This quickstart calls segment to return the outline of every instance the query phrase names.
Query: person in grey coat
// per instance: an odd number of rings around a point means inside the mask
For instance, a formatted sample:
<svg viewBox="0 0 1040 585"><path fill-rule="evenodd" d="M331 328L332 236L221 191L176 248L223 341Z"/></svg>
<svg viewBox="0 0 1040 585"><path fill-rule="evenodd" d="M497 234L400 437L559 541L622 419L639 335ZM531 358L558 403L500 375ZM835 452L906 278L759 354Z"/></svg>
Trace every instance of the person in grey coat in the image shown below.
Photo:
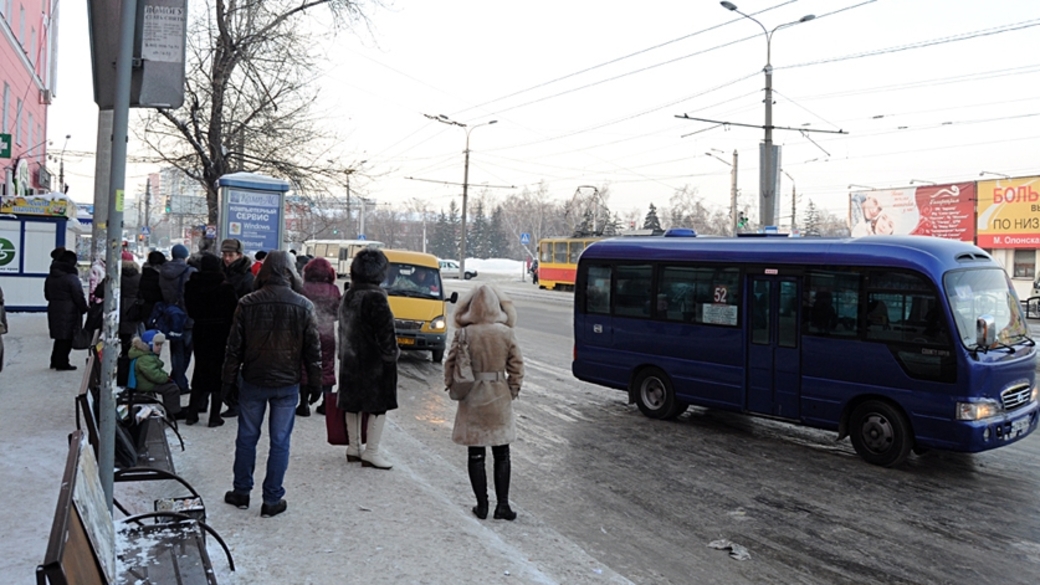
<svg viewBox="0 0 1040 585"><path fill-rule="evenodd" d="M69 358L72 348L72 342L79 330L83 328L82 317L88 308L77 266L77 256L73 251L65 250L52 262L49 273L44 282L45 298L48 302L47 311L50 337L54 340L49 368L62 371L76 370L76 366L70 364Z"/></svg>
<svg viewBox="0 0 1040 585"><path fill-rule="evenodd" d="M397 408L397 362L400 352L396 340L393 315L390 308L386 291L379 286L387 276L389 261L379 249L367 248L356 255L350 267L351 286L343 296L338 311L339 335L338 349L340 357L338 407L345 412L348 440L346 455L348 462L361 461L363 466L389 470L393 465L379 452L387 412ZM367 443L364 453L360 451L362 413L368 413Z"/></svg>

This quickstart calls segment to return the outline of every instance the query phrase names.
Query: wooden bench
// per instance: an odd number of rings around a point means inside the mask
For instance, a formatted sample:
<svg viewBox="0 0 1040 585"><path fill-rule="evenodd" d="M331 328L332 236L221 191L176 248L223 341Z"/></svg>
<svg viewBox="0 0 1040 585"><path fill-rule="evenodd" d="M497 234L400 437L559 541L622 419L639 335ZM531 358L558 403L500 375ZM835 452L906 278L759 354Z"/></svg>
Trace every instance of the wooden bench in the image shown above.
<svg viewBox="0 0 1040 585"><path fill-rule="evenodd" d="M77 429L70 437L69 452L44 561L36 569L37 585L112 584L158 585L163 584L216 585L217 581L206 547L205 534L212 535L224 550L231 570L235 570L233 558L226 544L214 530L203 522L185 515L171 512L152 512L114 521L105 503L96 460L81 431ZM164 520L156 523L143 523L149 519Z"/></svg>
<svg viewBox="0 0 1040 585"><path fill-rule="evenodd" d="M172 454L165 430L169 427L176 434L183 452L184 443L175 424L168 417L154 417L147 421L143 431L135 438L134 445L138 456L133 467L141 467L161 470L175 475ZM100 392L100 360L94 345L88 352L87 366L76 398L77 428L86 431L96 457L98 453L98 407ZM127 392L125 401L132 415L134 404L159 404L158 400L132 392Z"/></svg>

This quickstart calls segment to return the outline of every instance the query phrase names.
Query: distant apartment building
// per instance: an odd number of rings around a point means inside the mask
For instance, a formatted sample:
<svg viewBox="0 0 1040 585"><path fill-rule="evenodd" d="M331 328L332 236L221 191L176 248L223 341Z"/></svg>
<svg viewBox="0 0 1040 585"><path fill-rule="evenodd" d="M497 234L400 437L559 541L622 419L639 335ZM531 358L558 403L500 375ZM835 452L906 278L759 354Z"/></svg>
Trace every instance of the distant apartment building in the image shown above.
<svg viewBox="0 0 1040 585"><path fill-rule="evenodd" d="M47 107L54 95L58 13L58 0L0 0L0 80L2 92L0 106L0 165L3 169L3 196L28 195L52 190L51 174L47 167Z"/></svg>

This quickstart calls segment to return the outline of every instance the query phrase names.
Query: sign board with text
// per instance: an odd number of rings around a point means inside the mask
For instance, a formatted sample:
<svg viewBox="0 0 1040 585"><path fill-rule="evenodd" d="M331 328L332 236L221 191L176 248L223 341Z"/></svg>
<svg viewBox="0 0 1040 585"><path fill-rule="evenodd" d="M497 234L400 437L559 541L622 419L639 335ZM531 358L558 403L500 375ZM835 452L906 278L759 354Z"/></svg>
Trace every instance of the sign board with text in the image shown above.
<svg viewBox="0 0 1040 585"><path fill-rule="evenodd" d="M978 182L977 222L978 236L977 246L984 248L999 249L1040 248L1040 177L1034 176Z"/></svg>
<svg viewBox="0 0 1040 585"><path fill-rule="evenodd" d="M973 224L976 183L962 183L924 186L887 190L873 190L854 192L850 195L850 230L853 237L876 235L918 235L972 242L975 235Z"/></svg>
<svg viewBox="0 0 1040 585"><path fill-rule="evenodd" d="M261 250L268 251L281 249L284 236L285 202L285 192L289 190L289 182L251 173L234 173L223 177L218 181L220 204L220 214L219 235L221 239L232 238L242 241L244 252L251 254Z"/></svg>
<svg viewBox="0 0 1040 585"><path fill-rule="evenodd" d="M187 0L138 0L137 4L133 54L135 63L132 70L130 107L157 107L176 108L183 105L187 17ZM115 67L120 39L118 33L122 4L122 0L87 0L95 101L101 110L110 110L114 107Z"/></svg>

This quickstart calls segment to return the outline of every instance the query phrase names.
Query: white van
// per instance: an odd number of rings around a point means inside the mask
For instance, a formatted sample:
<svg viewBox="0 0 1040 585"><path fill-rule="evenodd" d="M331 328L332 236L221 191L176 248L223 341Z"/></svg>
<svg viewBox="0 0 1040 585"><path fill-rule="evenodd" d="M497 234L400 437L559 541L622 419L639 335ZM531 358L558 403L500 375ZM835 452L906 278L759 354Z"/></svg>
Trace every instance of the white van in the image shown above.
<svg viewBox="0 0 1040 585"><path fill-rule="evenodd" d="M453 260L448 260L440 259L439 263L441 275L442 278L459 278L460 268L459 264ZM465 272L464 279L467 280L477 277L477 271L472 269L467 269Z"/></svg>

